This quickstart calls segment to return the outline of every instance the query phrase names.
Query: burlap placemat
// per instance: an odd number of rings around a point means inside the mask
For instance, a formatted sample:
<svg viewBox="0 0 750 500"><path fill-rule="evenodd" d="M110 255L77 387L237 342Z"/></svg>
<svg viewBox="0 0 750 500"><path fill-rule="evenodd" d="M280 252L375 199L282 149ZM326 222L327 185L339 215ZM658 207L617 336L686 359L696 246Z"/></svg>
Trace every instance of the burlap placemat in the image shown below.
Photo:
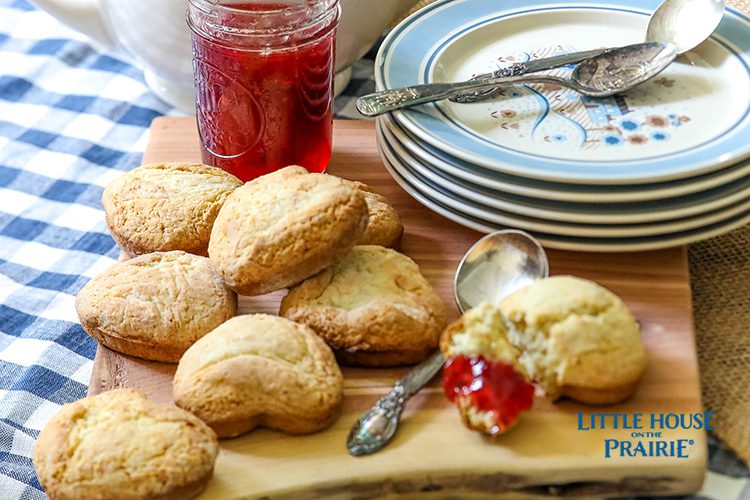
<svg viewBox="0 0 750 500"><path fill-rule="evenodd" d="M737 9L742 11L750 16L750 0L729 0L728 4L733 7Z"/></svg>
<svg viewBox="0 0 750 500"><path fill-rule="evenodd" d="M750 465L750 225L727 234L689 246L690 271L692 283L694 314L704 409L717 411L716 434L746 462ZM730 0L730 5L750 15L750 0Z"/></svg>
<svg viewBox="0 0 750 500"><path fill-rule="evenodd" d="M727 234L689 246L690 269L693 292L694 313L704 409L716 411L716 434L746 462L750 465L750 225Z"/></svg>
<svg viewBox="0 0 750 500"><path fill-rule="evenodd" d="M697 345L704 409L716 411L716 434L750 466L750 226L745 226L728 234L690 245L689 257ZM728 4L750 15L750 0L730 0Z"/></svg>
<svg viewBox="0 0 750 500"><path fill-rule="evenodd" d="M690 271L693 293L694 314L704 409L716 411L716 434L746 462L750 465L750 226L746 226L728 234L689 246ZM728 4L750 15L750 0L730 0ZM421 0L409 13L433 2L435 0Z"/></svg>

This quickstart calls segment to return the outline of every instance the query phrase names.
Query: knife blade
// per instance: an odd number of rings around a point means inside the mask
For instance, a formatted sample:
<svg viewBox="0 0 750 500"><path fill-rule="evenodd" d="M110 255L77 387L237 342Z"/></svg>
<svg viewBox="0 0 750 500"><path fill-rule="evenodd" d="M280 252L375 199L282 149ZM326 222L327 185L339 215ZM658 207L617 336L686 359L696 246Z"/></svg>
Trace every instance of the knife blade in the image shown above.
<svg viewBox="0 0 750 500"><path fill-rule="evenodd" d="M590 50L537 59L510 65L490 73L485 73L474 76L471 80L477 80L518 76L531 73L553 69L572 64L576 64L592 57L597 56L611 49L605 48ZM495 96L499 88L491 89L464 94L450 98L451 101L461 103L469 103L474 102Z"/></svg>
<svg viewBox="0 0 750 500"><path fill-rule="evenodd" d="M524 62L518 63L502 68L490 73L483 73L472 78L472 80L477 80L487 78L494 78L508 76L506 73L511 72L513 76L536 72L553 69L572 64L579 63L589 58L597 56L611 49L606 48L596 49L576 52L549 57L534 59Z"/></svg>

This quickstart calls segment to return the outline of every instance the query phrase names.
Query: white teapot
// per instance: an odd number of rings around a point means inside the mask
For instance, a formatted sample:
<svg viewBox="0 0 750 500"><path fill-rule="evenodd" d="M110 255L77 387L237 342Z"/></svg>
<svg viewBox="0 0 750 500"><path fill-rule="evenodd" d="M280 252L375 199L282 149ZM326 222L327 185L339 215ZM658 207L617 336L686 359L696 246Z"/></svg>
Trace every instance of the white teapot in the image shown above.
<svg viewBox="0 0 750 500"><path fill-rule="evenodd" d="M31 0L37 5L68 26L84 34L105 47L124 50L144 72L146 82L156 95L186 113L194 113L194 94L192 70L190 32L185 20L186 0ZM417 0L341 0L342 17L338 28L336 62L336 90L341 92L349 82L352 64L366 53L388 25L415 4Z"/></svg>

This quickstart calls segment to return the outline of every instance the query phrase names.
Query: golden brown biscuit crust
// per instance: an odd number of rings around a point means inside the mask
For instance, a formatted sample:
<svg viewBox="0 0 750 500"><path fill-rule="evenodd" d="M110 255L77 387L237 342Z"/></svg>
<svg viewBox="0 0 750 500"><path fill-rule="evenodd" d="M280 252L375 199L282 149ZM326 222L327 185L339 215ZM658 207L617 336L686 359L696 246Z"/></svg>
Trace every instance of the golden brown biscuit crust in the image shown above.
<svg viewBox="0 0 750 500"><path fill-rule="evenodd" d="M361 191L364 196L368 207L369 215L369 219L367 227L364 234L357 245L377 245L397 249L400 245L404 229L398 214L386 197L379 194L366 184L355 181L348 181L352 186Z"/></svg>
<svg viewBox="0 0 750 500"><path fill-rule="evenodd" d="M209 255L212 263L219 271L231 288L244 295L259 295L293 285L329 266L349 251L366 229L368 217L367 205L361 193L336 177L323 174L311 174L301 167L288 167L253 180L232 193L223 206L214 224L209 245Z"/></svg>
<svg viewBox="0 0 750 500"><path fill-rule="evenodd" d="M459 354L451 347L451 338L456 334L465 331L463 316L448 324L441 334L439 340L439 347L441 351L446 358L452 355Z"/></svg>
<svg viewBox="0 0 750 500"><path fill-rule="evenodd" d="M446 310L444 304L410 258L393 250L378 246L357 246L339 262L291 289L281 303L280 315L310 326L331 346L342 363L367 366L394 366L419 362L437 347L439 335L446 323Z"/></svg>
<svg viewBox="0 0 750 500"><path fill-rule="evenodd" d="M110 183L105 189L102 198L107 223L114 239L128 254L137 255L158 251L181 250L199 255L206 256L211 229L221 206L232 191L242 185L242 181L221 169L197 163L176 162L142 165Z"/></svg>
<svg viewBox="0 0 750 500"><path fill-rule="evenodd" d="M543 386L551 398L565 396L589 404L607 404L622 401L634 392L646 367L646 357L637 322L620 298L605 288L591 281L567 276L558 276L541 280L514 293L501 302L500 309L507 322L510 341L522 351L519 361L526 367L532 378Z"/></svg>
<svg viewBox="0 0 750 500"><path fill-rule="evenodd" d="M215 430L220 437L231 437L251 431L258 425L294 434L315 432L329 426L339 416L343 395L343 377L330 349L309 327L275 316L260 314L236 316L223 324L197 342L185 354L178 365L173 384L173 395L177 405L194 413Z"/></svg>
<svg viewBox="0 0 750 500"><path fill-rule="evenodd" d="M81 289L76 298L76 307L82 326L87 333L104 345L119 352L146 359L176 363L188 347L201 337L234 315L237 309L237 295L225 285L206 258L180 251L147 254L114 265L97 276Z"/></svg>
<svg viewBox="0 0 750 500"><path fill-rule="evenodd" d="M202 492L211 476L218 451L218 443L215 433L194 415L173 406L165 407L150 401L142 392L131 389L117 389L92 397L88 397L62 407L41 432L34 447L34 463L39 479L51 500L99 499L103 500L176 499L193 498Z"/></svg>

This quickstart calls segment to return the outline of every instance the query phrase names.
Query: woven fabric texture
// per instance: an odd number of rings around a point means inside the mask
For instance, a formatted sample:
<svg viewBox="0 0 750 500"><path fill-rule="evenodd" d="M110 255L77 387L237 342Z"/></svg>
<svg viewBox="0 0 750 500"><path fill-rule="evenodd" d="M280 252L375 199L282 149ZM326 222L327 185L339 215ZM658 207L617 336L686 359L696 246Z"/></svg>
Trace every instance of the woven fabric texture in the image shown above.
<svg viewBox="0 0 750 500"><path fill-rule="evenodd" d="M689 246L690 269L693 292L694 314L704 409L716 411L716 434L746 462L750 463L750 345L750 245L750 226L746 226L725 235Z"/></svg>
<svg viewBox="0 0 750 500"><path fill-rule="evenodd" d="M716 411L716 434L746 462L750 463L750 340L750 225L722 236L691 245L689 249L689 257L694 306L694 317L704 408ZM730 0L729 5L750 15L750 0Z"/></svg>

